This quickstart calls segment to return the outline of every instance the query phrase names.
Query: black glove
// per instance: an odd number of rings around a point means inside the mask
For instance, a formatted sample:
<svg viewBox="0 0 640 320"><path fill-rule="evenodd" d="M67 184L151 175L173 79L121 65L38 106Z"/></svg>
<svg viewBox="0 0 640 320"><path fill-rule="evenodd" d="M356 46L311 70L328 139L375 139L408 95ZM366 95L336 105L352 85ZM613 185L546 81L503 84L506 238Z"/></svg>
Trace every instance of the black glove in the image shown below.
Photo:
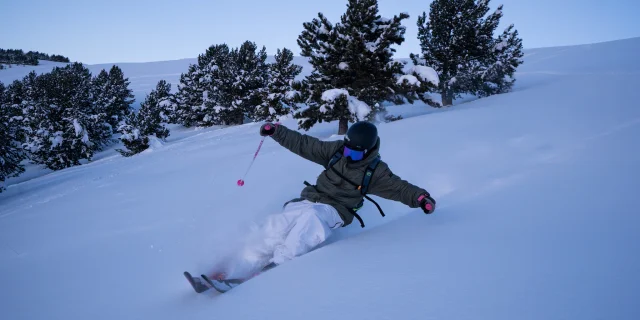
<svg viewBox="0 0 640 320"><path fill-rule="evenodd" d="M260 135L263 136L270 136L274 134L276 129L277 124L268 123L264 123L260 128Z"/></svg>
<svg viewBox="0 0 640 320"><path fill-rule="evenodd" d="M420 195L418 199L420 206L426 214L430 214L434 212L435 210L436 205L436 201L430 196L431 195L427 193L425 194Z"/></svg>

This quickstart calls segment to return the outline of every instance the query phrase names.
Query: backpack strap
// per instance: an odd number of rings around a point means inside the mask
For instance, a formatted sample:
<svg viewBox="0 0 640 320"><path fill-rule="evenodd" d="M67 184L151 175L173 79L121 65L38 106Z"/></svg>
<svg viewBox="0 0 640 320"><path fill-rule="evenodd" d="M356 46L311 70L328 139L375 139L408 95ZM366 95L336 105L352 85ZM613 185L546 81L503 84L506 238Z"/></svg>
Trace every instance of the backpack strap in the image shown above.
<svg viewBox="0 0 640 320"><path fill-rule="evenodd" d="M365 172L363 179L362 185L361 192L365 198L373 203L378 209L382 217L386 216L385 215L379 204L372 199L368 196L366 194L368 191L369 184L378 165L381 160L381 156L379 154L368 166Z"/></svg>
<svg viewBox="0 0 640 320"><path fill-rule="evenodd" d="M368 200L372 202L377 208L382 216L385 217L385 215L379 204L365 194L368 192L368 188L376 168L381 160L381 156L377 154L377 157L368 165L364 175L362 183L358 185L352 181L351 181L338 172L335 168L331 167L334 172L344 180L351 184L360 190L361 194ZM354 215L360 220L360 219L355 213ZM363 205L361 204L357 209Z"/></svg>
<svg viewBox="0 0 640 320"><path fill-rule="evenodd" d="M365 172L361 186L361 192L364 196L367 193L369 184L377 166L379 163L381 159L380 155L378 155L368 166Z"/></svg>
<svg viewBox="0 0 640 320"><path fill-rule="evenodd" d="M379 211L384 218L385 214L379 205L372 199L366 195L370 183L374 173L377 166L381 160L380 155L377 155L375 159L368 165L363 178L361 185L358 185L345 177L333 167L343 156L342 149L340 146L336 151L326 166L325 171L331 169L339 176L344 180L358 188L363 196L370 201L375 204ZM354 216L360 223L362 228L364 228L364 223L362 219L356 211L361 207L361 205L356 208L349 209ZM311 185L305 180L305 185Z"/></svg>
<svg viewBox="0 0 640 320"><path fill-rule="evenodd" d="M328 169L332 167L341 159L343 155L342 151L342 147L340 147L334 154L326 167L326 169Z"/></svg>

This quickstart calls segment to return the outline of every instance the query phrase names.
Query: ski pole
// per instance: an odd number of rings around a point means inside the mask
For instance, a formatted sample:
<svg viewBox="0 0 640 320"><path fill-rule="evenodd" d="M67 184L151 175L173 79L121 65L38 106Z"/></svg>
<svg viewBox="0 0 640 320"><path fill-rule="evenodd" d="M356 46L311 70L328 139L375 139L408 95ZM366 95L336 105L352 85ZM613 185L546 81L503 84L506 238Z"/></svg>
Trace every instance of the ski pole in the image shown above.
<svg viewBox="0 0 640 320"><path fill-rule="evenodd" d="M263 137L259 144L258 148L255 153L253 159L250 164L242 179L238 180L237 183L238 186L243 186L244 184L244 179L248 173L254 162L257 156L266 137L267 136Z"/></svg>

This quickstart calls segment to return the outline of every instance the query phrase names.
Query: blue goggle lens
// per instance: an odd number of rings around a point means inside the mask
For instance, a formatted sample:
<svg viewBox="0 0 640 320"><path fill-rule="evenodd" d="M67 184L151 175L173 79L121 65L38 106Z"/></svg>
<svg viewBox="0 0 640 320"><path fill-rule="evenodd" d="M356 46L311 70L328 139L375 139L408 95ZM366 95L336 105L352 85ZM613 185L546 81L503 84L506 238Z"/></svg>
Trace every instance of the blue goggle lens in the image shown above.
<svg viewBox="0 0 640 320"><path fill-rule="evenodd" d="M364 157L365 151L361 151L350 149L349 147L345 146L344 148L343 155L346 157L348 157L355 161L358 161L363 159Z"/></svg>

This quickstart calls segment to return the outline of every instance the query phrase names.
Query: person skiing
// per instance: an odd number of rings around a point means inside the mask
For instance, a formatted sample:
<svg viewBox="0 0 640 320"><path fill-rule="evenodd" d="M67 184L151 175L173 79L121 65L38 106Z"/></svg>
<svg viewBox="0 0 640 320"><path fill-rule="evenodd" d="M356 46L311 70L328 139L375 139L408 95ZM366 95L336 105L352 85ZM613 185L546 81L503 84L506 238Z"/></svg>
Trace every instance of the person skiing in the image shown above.
<svg viewBox="0 0 640 320"><path fill-rule="evenodd" d="M282 124L267 122L260 126L259 134L264 137L268 136L287 149L303 158L321 165L326 169L318 175L315 186L305 181L306 186L298 197L286 202L281 213L270 215L262 227L261 244L255 246L249 245L242 254L244 260L252 266L248 274L256 275L310 251L327 240L335 229L350 225L354 219L358 219L363 228L364 223L356 211L362 206L365 193L400 202L412 208L420 208L427 214L434 213L436 202L429 192L402 179L391 171L388 165L379 158L380 139L375 125L369 122L362 121L354 124L349 128L343 140L333 141L322 141L317 138L289 129ZM219 270L208 277L222 280L226 278L227 272ZM368 171L372 163L376 164L372 171Z"/></svg>
<svg viewBox="0 0 640 320"><path fill-rule="evenodd" d="M376 126L368 121L361 121L351 125L342 141L322 141L316 138L290 129L280 124L267 122L260 127L260 135L270 137L282 146L305 159L326 167L337 152L342 153L342 157L319 175L315 185L308 184L302 191L299 197L285 203L283 212L270 218L281 223L284 230L288 231L284 238L284 242L276 247L271 262L277 265L301 255L313 249L330 237L332 230L350 225L356 217L364 228L364 224L356 212L362 205L364 196L361 191L362 185L367 167L374 161L379 161L370 178L367 192L380 197L401 202L412 208L420 208L427 214L434 213L436 202L429 192L410 183L394 174L386 163L379 159L380 140Z"/></svg>

